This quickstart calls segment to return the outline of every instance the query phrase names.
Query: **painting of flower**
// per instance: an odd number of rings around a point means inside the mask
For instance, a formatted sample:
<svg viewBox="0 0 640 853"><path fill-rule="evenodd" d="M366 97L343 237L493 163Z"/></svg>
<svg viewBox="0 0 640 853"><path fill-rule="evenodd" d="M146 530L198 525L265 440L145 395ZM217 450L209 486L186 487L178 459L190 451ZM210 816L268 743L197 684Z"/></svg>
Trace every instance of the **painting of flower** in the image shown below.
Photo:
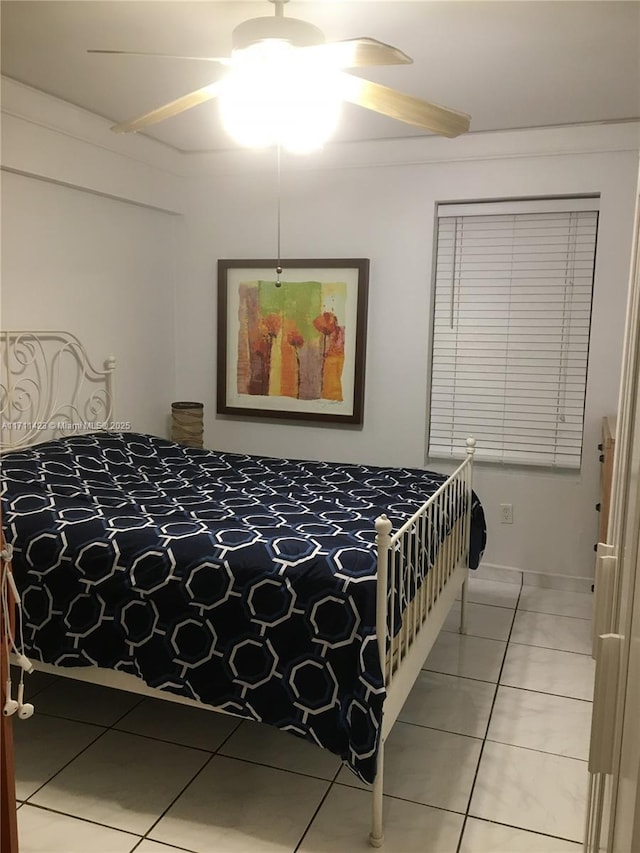
<svg viewBox="0 0 640 853"><path fill-rule="evenodd" d="M219 261L219 323L218 358L223 363L224 373L219 370L218 411L224 413L247 411L265 416L310 418L358 422L362 414L368 261L289 261L279 279L267 261Z"/></svg>
<svg viewBox="0 0 640 853"><path fill-rule="evenodd" d="M239 394L295 397L304 400L342 400L342 376L344 365L345 325L338 320L345 312L346 284L342 282L281 281L278 286L275 281L258 281L240 283L238 317L238 352L242 354L237 363L237 389Z"/></svg>

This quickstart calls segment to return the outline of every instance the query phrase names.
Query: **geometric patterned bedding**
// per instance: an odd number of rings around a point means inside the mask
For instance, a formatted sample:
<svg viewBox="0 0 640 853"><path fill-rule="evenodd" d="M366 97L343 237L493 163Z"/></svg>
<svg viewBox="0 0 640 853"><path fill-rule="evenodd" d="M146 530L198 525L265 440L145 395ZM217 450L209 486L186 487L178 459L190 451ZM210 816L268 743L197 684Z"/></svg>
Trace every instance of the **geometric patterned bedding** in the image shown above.
<svg viewBox="0 0 640 853"><path fill-rule="evenodd" d="M34 659L62 666L100 666L134 674L151 686L293 732L338 754L364 782L374 779L384 696L376 639L376 575L374 519L385 511L396 530L446 478L426 471L266 458L188 448L157 437L124 432L72 436L8 454L2 458L3 520L6 540L14 545L13 572L22 597L26 651ZM486 539L481 504L473 499L471 566L476 567Z"/></svg>

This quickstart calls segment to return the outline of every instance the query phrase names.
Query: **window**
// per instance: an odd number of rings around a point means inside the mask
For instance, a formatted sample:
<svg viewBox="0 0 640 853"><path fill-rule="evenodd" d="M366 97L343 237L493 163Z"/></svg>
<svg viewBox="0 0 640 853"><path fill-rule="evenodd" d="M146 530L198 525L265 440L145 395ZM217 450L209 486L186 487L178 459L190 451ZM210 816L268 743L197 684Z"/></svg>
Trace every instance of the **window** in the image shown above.
<svg viewBox="0 0 640 853"><path fill-rule="evenodd" d="M455 457L464 452L465 439L471 434L478 442L477 458L504 463L580 468L598 210L598 198L577 198L511 202L439 205L437 215L434 321L433 325L429 457Z"/></svg>

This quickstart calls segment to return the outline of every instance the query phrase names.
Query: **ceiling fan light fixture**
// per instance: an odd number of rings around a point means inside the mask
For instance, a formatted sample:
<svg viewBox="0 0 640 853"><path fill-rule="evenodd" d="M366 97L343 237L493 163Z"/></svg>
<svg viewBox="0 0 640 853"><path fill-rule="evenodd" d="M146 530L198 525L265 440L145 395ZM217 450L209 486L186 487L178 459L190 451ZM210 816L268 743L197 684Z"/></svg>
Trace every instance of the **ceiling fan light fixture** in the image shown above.
<svg viewBox="0 0 640 853"><path fill-rule="evenodd" d="M350 73L366 67L411 64L411 58L399 49L374 38L366 37L326 43L322 32L313 24L284 16L283 9L288 0L271 0L275 8L275 17L248 19L232 31L232 57L181 57L165 54L153 54L167 58L199 59L217 63L231 70L227 76L177 98L138 117L112 126L114 132L135 132L172 117L212 99L219 98L223 124L229 134L244 147L264 147L277 144L295 152L306 152L319 147L328 140L337 125L341 104L346 102L433 133L453 138L470 130L470 116L465 113L435 104ZM128 51L92 50L93 53L145 55Z"/></svg>
<svg viewBox="0 0 640 853"><path fill-rule="evenodd" d="M313 24L302 20L277 15L270 17L263 17L246 20L235 27L232 34L232 51L241 50L265 40L282 40L287 42L291 45L303 47L321 44L325 42L325 37L321 30Z"/></svg>
<svg viewBox="0 0 640 853"><path fill-rule="evenodd" d="M280 39L266 39L241 50L234 50L231 70L225 79L220 97L220 113L224 128L234 140L246 147L265 147L278 143L291 152L301 153L311 151L323 145L334 132L338 122L342 100L340 73L334 68L330 67L321 55L311 55Z"/></svg>

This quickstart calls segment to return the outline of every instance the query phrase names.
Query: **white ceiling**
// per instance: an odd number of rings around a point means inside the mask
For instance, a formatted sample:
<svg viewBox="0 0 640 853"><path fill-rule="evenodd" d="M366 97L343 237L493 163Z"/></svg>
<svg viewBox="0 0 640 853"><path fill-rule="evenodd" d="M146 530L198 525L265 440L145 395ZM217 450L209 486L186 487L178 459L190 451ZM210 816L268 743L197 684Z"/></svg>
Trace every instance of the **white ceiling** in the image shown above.
<svg viewBox="0 0 640 853"><path fill-rule="evenodd" d="M412 0L290 0L284 14L312 22L322 29L328 41L368 35L394 45L413 57L414 65L369 69L362 75L422 98L470 113L472 132L596 122L640 119L640 3L635 0L497 0L444 0L440 3ZM222 70L209 63L154 58L89 55L86 48L116 49L217 56L230 54L232 28L246 18L273 15L271 3L233 0L2 0L2 73L116 122L132 118L217 79ZM184 152L233 148L219 123L214 101L150 128L146 134ZM345 105L336 139L345 141L410 136L422 131L351 105Z"/></svg>

